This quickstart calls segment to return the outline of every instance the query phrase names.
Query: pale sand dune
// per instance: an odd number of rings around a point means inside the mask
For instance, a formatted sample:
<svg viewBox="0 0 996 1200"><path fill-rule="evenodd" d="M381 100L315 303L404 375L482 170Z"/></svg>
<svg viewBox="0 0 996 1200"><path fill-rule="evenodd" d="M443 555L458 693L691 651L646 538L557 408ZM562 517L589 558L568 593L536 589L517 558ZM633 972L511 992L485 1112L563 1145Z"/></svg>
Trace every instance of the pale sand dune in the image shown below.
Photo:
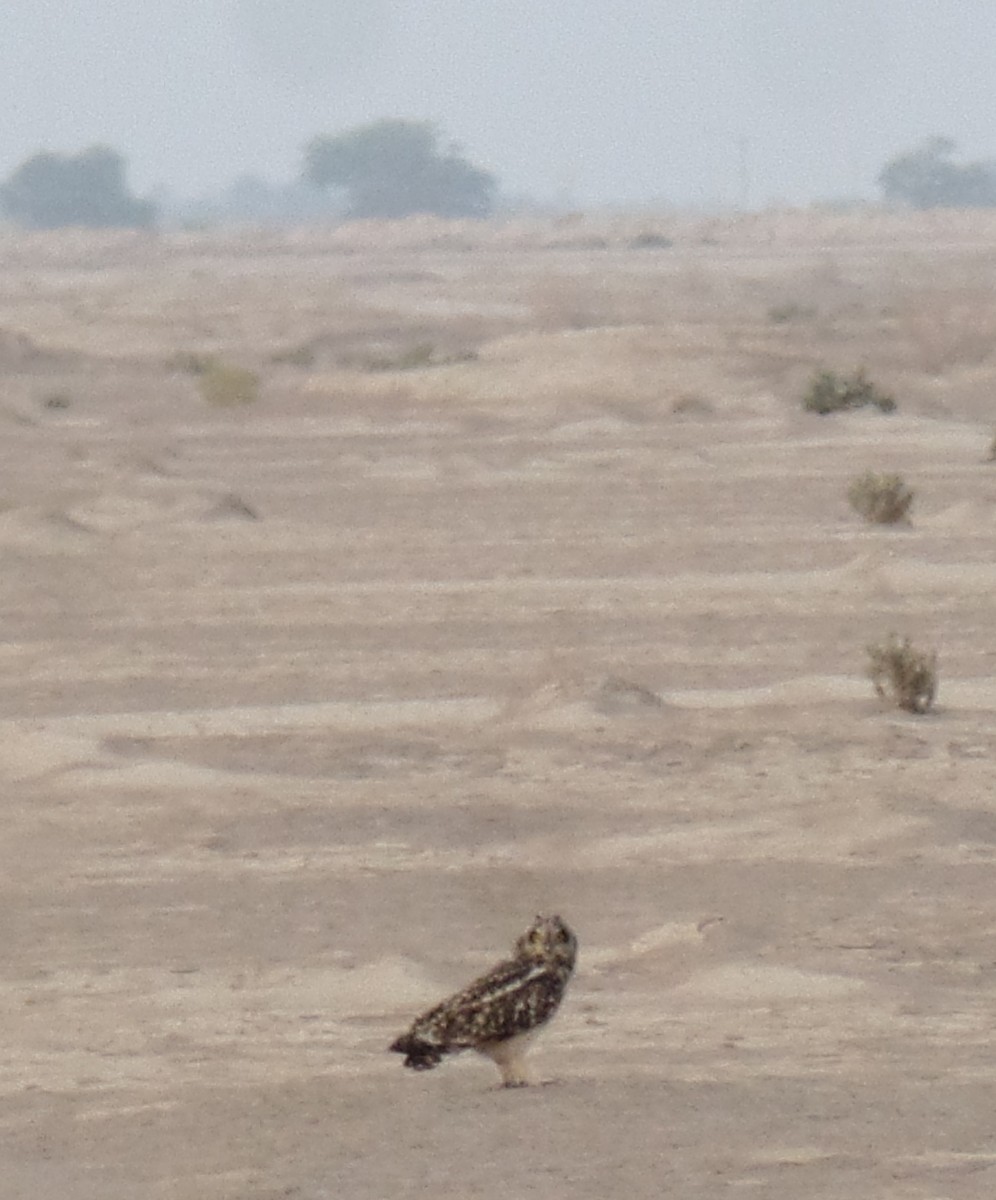
<svg viewBox="0 0 996 1200"><path fill-rule="evenodd" d="M782 967L759 966L751 963L730 963L721 967L699 973L679 987L682 992L702 994L710 998L743 1003L747 1005L791 1000L805 1002L827 1001L861 992L867 986L863 980L842 976L826 975Z"/></svg>
<svg viewBox="0 0 996 1200"><path fill-rule="evenodd" d="M6 386L0 447L0 779L3 783L0 1122L3 1200L219 1200L667 1196L704 1200L745 1192L777 1199L992 1200L992 1126L996 707L993 540L996 470L987 462L993 388L991 215L791 214L709 219L365 225L320 233L0 236L0 367ZM415 1075L385 1048L416 1013L494 962L539 911L561 911L581 939L577 977L534 1059L543 1087L503 1093L475 1055ZM937 710L923 717L897 712L873 694L865 647L893 631L941 655ZM899 411L814 416L799 401L813 370L863 365L898 399ZM847 506L848 482L867 469L900 472L917 492L909 526L868 527ZM246 409L209 409L182 363L207 353L260 372L261 399ZM438 365L367 369L428 343ZM676 244L649 255L628 246L650 224Z"/></svg>
<svg viewBox="0 0 996 1200"><path fill-rule="evenodd" d="M30 555L87 553L86 540L92 533L86 526L76 521L63 510L46 511L37 509L21 508L0 514L0 545Z"/></svg>

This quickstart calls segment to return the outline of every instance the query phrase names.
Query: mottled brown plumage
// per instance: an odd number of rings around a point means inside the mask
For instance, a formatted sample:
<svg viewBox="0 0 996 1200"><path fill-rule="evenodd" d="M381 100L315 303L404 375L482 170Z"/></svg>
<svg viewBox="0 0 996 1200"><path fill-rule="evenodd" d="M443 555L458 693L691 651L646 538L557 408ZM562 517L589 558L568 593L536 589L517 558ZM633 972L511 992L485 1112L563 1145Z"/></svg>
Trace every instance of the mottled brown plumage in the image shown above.
<svg viewBox="0 0 996 1200"><path fill-rule="evenodd" d="M390 1050L406 1055L404 1065L418 1071L435 1068L445 1055L471 1048L492 1058L500 1070L504 1086L522 1086L528 1082L522 1058L536 1032L554 1015L562 999L576 961L577 938L559 916L538 917L516 942L514 956L500 963L462 990L416 1018L409 1031L392 1043Z"/></svg>

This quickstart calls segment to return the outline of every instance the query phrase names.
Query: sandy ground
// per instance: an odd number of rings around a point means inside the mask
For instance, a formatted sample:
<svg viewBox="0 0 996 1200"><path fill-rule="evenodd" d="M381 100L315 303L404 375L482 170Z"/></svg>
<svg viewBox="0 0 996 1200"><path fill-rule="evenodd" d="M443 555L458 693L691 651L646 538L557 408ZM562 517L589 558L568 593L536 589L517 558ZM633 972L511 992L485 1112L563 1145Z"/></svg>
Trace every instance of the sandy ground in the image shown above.
<svg viewBox="0 0 996 1200"><path fill-rule="evenodd" d="M597 248L324 253L264 245L239 256L209 242L8 240L2 299L4 399L0 409L0 776L2 780L0 1196L7 1200L521 1197L986 1198L996 1195L994 656L996 468L985 460L984 360L932 374L894 358L899 413L808 417L787 385L862 326L842 301L804 334L755 313L746 332L702 300L702 284L733 271L829 286L825 244L781 246L775 234L762 245L678 247L651 261ZM489 1063L469 1055L417 1076L384 1049L416 1012L499 957L538 910L563 913L580 936L580 966L561 1012L532 1055L546 1086L506 1093ZM865 678L865 645L893 629L941 652L938 711L918 718L884 707ZM168 357L189 343L263 363L264 394L246 410L210 411ZM848 481L865 467L901 471L919 494L910 528L864 526L844 500ZM477 357L406 371L360 370L356 347L427 336L472 343ZM649 297L681 291L658 316L608 327L575 317L578 297ZM309 337L330 326L317 363L267 365L300 323ZM890 258L874 238L838 249L845 281Z"/></svg>

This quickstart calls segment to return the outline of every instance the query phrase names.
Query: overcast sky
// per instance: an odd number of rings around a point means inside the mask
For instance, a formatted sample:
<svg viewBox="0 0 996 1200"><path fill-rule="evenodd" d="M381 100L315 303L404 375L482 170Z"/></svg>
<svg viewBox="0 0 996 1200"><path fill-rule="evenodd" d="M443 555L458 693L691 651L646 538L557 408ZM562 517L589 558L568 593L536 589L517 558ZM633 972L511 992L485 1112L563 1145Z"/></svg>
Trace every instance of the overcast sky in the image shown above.
<svg viewBox="0 0 996 1200"><path fill-rule="evenodd" d="M302 145L311 137L391 115L432 119L477 163L496 172L505 191L547 198L568 192L578 204L614 202L738 203L746 183L751 204L875 194L874 177L889 156L936 132L952 136L966 157L996 158L996 0L0 0L0 176L38 149L73 151L99 141L125 153L137 192L162 184L186 197L220 190L244 172L287 181L299 171Z"/></svg>

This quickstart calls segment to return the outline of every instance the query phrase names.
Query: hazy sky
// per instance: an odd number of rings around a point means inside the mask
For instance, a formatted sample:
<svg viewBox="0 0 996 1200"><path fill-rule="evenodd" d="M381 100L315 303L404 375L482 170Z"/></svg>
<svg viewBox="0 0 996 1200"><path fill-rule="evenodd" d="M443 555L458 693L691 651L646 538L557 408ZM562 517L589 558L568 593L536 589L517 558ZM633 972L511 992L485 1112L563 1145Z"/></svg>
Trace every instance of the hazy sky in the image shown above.
<svg viewBox="0 0 996 1200"><path fill-rule="evenodd" d="M889 156L936 132L953 136L965 157L996 157L996 1L977 0L0 0L0 176L38 149L73 150L101 141L125 153L138 192L163 183L184 196L216 191L247 171L284 181L298 173L302 145L312 136L387 116L431 118L476 162L496 172L505 190L545 197L568 191L578 203L644 201L738 202L746 166L751 203L874 194L874 176Z"/></svg>

